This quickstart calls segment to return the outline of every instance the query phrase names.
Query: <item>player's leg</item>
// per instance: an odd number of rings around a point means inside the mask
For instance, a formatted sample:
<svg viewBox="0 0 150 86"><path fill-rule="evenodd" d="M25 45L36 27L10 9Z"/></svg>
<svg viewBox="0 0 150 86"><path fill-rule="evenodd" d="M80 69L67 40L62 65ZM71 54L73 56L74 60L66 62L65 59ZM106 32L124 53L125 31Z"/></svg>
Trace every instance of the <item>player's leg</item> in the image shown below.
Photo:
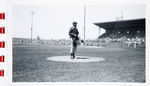
<svg viewBox="0 0 150 86"><path fill-rule="evenodd" d="M75 58L76 51L77 49L77 45L75 45L73 49L73 58Z"/></svg>
<svg viewBox="0 0 150 86"><path fill-rule="evenodd" d="M73 59L73 46L74 48L73 44L73 40L71 40L71 48L70 49L71 59Z"/></svg>

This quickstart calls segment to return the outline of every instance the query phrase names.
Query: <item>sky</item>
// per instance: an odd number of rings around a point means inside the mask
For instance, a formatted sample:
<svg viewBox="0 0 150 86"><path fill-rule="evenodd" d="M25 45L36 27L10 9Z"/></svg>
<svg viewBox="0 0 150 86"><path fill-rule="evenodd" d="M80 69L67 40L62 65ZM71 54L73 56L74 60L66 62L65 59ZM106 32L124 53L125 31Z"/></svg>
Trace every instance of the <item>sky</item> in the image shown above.
<svg viewBox="0 0 150 86"><path fill-rule="evenodd" d="M14 5L13 8L13 37L16 38L30 38L31 36L31 12L34 11L33 18L33 38L37 38L38 35L41 39L69 39L68 32L70 28L71 26L72 28L72 22L75 21L78 23L77 28L78 28L80 37L83 38L84 29L83 31L84 25L84 5L78 4L80 5L75 4L70 5L66 4L56 4L52 5ZM121 10L123 13L123 19L125 20L132 19L145 18L145 6L143 5L92 5L88 4L87 6L86 4L86 22L85 26L86 26L85 34L85 38L88 39L94 39L98 38L99 34L99 27L93 24L94 23L105 22L112 21L116 21L116 17L120 17L121 15ZM100 30L100 34L106 33L105 32L105 31L102 27Z"/></svg>

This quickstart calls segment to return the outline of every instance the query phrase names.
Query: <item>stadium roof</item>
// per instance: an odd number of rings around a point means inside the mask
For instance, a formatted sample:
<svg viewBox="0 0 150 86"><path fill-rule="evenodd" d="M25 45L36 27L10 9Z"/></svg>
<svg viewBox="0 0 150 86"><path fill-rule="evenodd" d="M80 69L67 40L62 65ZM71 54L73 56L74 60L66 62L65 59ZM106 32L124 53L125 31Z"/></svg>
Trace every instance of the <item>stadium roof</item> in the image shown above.
<svg viewBox="0 0 150 86"><path fill-rule="evenodd" d="M132 29L137 28L141 28L141 29L145 28L145 18L141 18L143 19L135 19L129 20L115 21L105 22L97 23L93 23L96 25L100 27L101 28L105 28L103 29L110 30L116 28L120 28L118 29L125 28L134 28Z"/></svg>

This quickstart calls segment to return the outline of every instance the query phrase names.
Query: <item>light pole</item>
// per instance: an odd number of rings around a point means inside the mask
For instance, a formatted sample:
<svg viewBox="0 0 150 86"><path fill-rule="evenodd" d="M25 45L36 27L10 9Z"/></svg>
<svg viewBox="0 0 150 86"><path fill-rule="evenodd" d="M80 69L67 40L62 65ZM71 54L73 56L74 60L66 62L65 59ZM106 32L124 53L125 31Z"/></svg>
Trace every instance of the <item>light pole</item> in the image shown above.
<svg viewBox="0 0 150 86"><path fill-rule="evenodd" d="M123 10L121 10L121 20L123 20Z"/></svg>
<svg viewBox="0 0 150 86"><path fill-rule="evenodd" d="M32 40L33 30L33 16L35 12L33 11L31 11L31 42L32 44Z"/></svg>
<svg viewBox="0 0 150 86"><path fill-rule="evenodd" d="M85 40L85 35L86 23L86 4L84 4L84 42Z"/></svg>

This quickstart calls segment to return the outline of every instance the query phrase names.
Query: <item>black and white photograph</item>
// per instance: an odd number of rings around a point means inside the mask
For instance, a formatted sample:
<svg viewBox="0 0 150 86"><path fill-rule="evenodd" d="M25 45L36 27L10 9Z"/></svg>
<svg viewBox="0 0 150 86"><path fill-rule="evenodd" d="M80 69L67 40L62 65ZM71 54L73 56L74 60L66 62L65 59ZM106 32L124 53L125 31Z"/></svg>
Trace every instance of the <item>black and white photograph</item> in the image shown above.
<svg viewBox="0 0 150 86"><path fill-rule="evenodd" d="M146 83L146 66L145 47L146 49L145 40L146 42L145 31L146 28L145 5L143 4L90 4L82 3L84 4L61 4L39 5L25 5L21 4L12 6L12 70L12 82L112 82L135 83Z"/></svg>

